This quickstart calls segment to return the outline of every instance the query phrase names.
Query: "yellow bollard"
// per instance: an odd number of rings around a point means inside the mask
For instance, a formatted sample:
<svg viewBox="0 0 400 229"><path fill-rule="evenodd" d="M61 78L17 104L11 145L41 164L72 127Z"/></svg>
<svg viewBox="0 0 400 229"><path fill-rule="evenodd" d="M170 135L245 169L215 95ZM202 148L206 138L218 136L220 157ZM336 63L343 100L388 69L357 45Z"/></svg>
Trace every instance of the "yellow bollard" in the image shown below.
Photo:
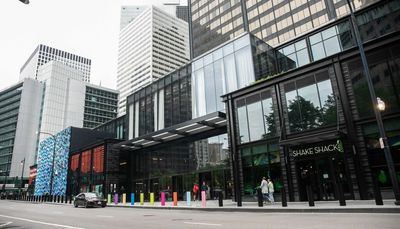
<svg viewBox="0 0 400 229"><path fill-rule="evenodd" d="M150 205L152 205L153 207L154 203L154 193L150 193Z"/></svg>
<svg viewBox="0 0 400 229"><path fill-rule="evenodd" d="M126 204L126 195L124 192L122 195L122 203L125 204Z"/></svg>
<svg viewBox="0 0 400 229"><path fill-rule="evenodd" d="M144 205L144 193L140 193L140 205Z"/></svg>

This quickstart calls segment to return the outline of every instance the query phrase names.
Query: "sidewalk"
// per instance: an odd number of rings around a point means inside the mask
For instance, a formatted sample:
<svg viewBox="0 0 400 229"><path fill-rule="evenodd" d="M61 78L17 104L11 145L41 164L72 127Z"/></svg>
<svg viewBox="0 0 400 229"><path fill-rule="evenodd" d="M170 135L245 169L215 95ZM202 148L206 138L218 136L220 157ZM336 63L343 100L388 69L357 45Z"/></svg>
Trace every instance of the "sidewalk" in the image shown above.
<svg viewBox="0 0 400 229"><path fill-rule="evenodd" d="M232 200L224 200L223 207L218 207L218 200L207 200L206 207L202 207L200 201L191 202L191 206L187 206L187 201L179 201L177 206L173 206L173 202L166 202L165 206L161 206L161 202L155 202L153 206L148 202L145 202L143 206L137 201L133 206L129 203L124 204L120 203L116 205L114 203L106 205L109 207L133 208L156 209L179 210L215 211L234 212L285 212L332 213L336 212L339 213L400 213L400 206L394 205L394 200L384 200L384 206L376 206L374 200L346 200L346 206L339 206L339 201L316 201L314 207L309 207L307 202L288 202L288 207L282 207L281 203L277 202L273 205L267 204L262 207L258 207L258 202L243 202L242 207L237 207L236 202L232 202Z"/></svg>

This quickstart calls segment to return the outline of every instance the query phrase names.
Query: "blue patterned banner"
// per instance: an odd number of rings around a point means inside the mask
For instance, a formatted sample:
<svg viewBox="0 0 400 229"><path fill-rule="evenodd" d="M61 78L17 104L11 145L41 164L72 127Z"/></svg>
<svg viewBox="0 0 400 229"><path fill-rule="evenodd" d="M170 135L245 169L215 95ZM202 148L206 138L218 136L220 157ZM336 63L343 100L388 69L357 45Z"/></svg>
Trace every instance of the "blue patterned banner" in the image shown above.
<svg viewBox="0 0 400 229"><path fill-rule="evenodd" d="M53 165L53 160L54 140L52 136L39 143L37 176L35 186L35 190L34 195L43 195L47 194L58 195L66 195L68 163L71 133L71 128L67 128L60 132L55 135L56 139L55 146L55 153L53 177L53 193L50 193L50 187L51 177Z"/></svg>

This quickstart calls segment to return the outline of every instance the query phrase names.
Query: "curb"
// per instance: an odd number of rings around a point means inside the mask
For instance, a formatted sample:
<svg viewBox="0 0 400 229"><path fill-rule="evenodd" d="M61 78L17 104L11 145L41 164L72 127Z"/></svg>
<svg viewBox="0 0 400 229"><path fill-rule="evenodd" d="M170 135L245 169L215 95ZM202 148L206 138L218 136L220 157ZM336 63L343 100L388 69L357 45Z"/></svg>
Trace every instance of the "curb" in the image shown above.
<svg viewBox="0 0 400 229"><path fill-rule="evenodd" d="M209 212L237 212L260 213L381 213L400 214L400 207L383 207L350 207L348 206L328 208L315 207L301 208L292 208L288 207L274 208L258 208L236 207L210 207L206 208L196 207L185 207L181 206L177 207L171 206L146 206L118 205L110 204L106 207L119 208L141 209L152 210L185 210ZM68 203L40 202L35 202L23 201L24 203L56 205L73 206L73 205ZM8 200L12 202L17 202L21 203L21 201L15 200Z"/></svg>
<svg viewBox="0 0 400 229"><path fill-rule="evenodd" d="M374 208L354 207L350 208L342 207L344 208L312 208L314 207L306 208L253 208L239 208L241 207L233 208L216 208L218 207L207 208L180 207L167 206L163 207L143 206L115 205L107 205L107 207L122 208L142 209L163 210L187 210L198 211L221 212L243 212L266 213L391 213L400 214L400 208L393 207L395 208L378 207Z"/></svg>

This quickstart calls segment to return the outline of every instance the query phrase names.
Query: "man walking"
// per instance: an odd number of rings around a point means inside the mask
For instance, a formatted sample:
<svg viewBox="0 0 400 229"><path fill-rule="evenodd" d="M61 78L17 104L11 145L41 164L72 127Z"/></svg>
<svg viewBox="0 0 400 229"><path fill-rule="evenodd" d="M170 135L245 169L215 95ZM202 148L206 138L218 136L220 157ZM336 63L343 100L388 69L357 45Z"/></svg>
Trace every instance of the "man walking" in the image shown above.
<svg viewBox="0 0 400 229"><path fill-rule="evenodd" d="M268 182L267 182L265 177L263 177L261 182L260 187L263 197L264 204L265 202L266 204L266 200L268 199Z"/></svg>

